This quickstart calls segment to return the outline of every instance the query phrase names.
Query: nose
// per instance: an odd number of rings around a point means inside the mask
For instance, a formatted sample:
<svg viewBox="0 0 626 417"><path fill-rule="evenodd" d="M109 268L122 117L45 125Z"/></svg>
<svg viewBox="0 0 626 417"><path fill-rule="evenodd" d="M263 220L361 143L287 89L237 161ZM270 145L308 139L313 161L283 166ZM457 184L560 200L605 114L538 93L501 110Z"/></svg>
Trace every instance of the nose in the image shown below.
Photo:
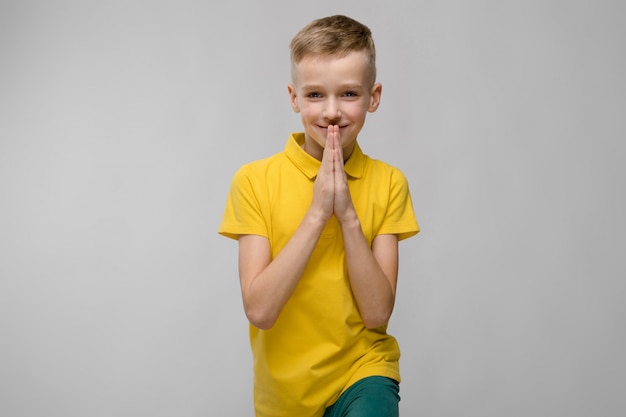
<svg viewBox="0 0 626 417"><path fill-rule="evenodd" d="M332 121L337 121L341 118L341 113L338 101L334 98L330 97L325 101L325 106L323 112L323 116L325 120Z"/></svg>

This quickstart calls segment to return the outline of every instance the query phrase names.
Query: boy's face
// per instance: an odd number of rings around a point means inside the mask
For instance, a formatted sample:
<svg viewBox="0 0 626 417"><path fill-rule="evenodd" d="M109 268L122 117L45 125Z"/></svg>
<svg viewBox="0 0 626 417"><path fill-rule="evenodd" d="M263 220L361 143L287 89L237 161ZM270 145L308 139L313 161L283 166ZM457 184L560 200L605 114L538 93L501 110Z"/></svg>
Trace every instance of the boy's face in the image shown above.
<svg viewBox="0 0 626 417"><path fill-rule="evenodd" d="M374 112L378 107L382 90L381 84L377 83L372 84L369 62L365 53L357 51L342 57L334 56L313 56L304 58L293 67L293 82L288 87L292 106L295 112L300 113L305 133L304 151L321 160L327 136L327 128L330 124L339 126L340 142L343 149L344 158L348 158L354 148L357 136L364 125L367 112Z"/></svg>

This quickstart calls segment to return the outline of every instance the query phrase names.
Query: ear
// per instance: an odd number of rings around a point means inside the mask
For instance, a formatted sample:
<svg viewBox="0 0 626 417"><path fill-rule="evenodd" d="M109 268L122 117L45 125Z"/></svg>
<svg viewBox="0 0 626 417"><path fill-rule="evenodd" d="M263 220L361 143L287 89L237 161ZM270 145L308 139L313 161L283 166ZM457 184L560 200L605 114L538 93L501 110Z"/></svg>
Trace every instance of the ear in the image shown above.
<svg viewBox="0 0 626 417"><path fill-rule="evenodd" d="M374 112L378 109L380 102L382 91L382 84L380 83L375 83L372 88L371 90L370 101L368 108L368 112Z"/></svg>
<svg viewBox="0 0 626 417"><path fill-rule="evenodd" d="M292 108L294 112L299 113L300 111L297 100L296 88L293 84L289 83L288 86L288 92L290 97L290 101Z"/></svg>

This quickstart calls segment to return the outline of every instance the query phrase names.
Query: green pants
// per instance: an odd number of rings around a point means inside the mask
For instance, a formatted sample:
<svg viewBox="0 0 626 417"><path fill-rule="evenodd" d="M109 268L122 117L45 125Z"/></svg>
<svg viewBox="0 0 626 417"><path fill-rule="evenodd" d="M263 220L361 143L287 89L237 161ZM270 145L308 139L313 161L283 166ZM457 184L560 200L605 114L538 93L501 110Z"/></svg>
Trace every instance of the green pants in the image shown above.
<svg viewBox="0 0 626 417"><path fill-rule="evenodd" d="M336 403L326 410L324 417L398 417L399 413L399 386L397 382L389 378L377 376L362 379L354 384L340 396Z"/></svg>

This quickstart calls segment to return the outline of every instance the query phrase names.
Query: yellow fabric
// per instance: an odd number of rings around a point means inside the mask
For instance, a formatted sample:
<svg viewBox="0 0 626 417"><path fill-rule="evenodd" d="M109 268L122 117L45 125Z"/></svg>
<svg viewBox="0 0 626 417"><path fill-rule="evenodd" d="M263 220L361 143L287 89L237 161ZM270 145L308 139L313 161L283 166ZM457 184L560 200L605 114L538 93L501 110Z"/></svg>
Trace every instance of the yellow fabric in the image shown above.
<svg viewBox="0 0 626 417"><path fill-rule="evenodd" d="M370 330L364 326L350 288L340 226L333 216L323 232L298 285L272 328L264 332L250 325L250 337L254 366L254 398L257 417L321 417L326 407L334 403L343 391L361 378L377 375L400 380L398 361L400 353L396 340L386 333L386 327ZM254 234L267 237L271 243L272 258L276 256L290 239L310 205L315 177L321 163L300 148L304 140L303 133L291 134L283 153L244 165L234 176L219 231L222 235L235 239L241 234ZM377 234L397 234L400 240L414 235L420 231L413 212L407 181L398 169L364 155L357 144L345 166L352 198L365 235L370 244Z"/></svg>

